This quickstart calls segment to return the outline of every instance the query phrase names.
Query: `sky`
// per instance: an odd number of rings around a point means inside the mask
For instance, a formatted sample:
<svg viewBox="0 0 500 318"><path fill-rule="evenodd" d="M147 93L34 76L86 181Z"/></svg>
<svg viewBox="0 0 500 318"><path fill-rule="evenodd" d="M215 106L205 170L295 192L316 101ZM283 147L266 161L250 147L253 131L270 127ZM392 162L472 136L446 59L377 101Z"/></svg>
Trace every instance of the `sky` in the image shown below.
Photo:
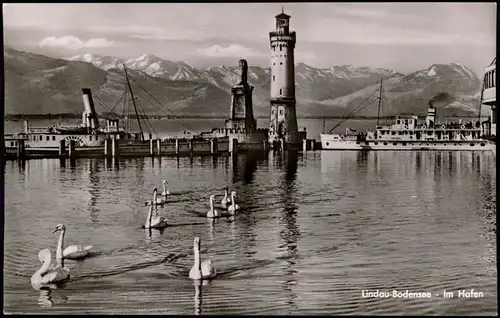
<svg viewBox="0 0 500 318"><path fill-rule="evenodd" d="M3 4L4 44L15 49L56 57L69 57L86 53L115 56L127 59L148 53L170 60L182 60L200 68L222 64L235 65L240 58L245 58L250 65L268 66L270 61L269 42L269 32L276 28L274 18L283 9L291 17L291 29L297 31L297 41L295 53L296 62L303 62L314 67L325 68L335 65L346 65L388 68L404 74L426 68L433 64L458 62L467 66L480 75L496 56L496 4L471 2L421 3L398 2L392 3L354 3L137 3Z"/></svg>

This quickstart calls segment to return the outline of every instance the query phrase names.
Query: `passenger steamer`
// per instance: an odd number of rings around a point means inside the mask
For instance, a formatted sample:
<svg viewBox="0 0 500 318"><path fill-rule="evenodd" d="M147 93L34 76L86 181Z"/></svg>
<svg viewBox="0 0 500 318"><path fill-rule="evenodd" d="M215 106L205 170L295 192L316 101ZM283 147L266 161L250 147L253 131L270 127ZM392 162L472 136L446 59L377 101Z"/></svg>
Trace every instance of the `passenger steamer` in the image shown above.
<svg viewBox="0 0 500 318"><path fill-rule="evenodd" d="M461 120L457 123L436 123L436 107L435 109L430 101L425 122L420 123L417 116L398 115L395 119L395 123L388 125L379 125L377 120L376 130L363 133L357 133L347 127L345 134L320 134L322 149L327 150L492 150L492 143L482 137L487 129L488 121L483 122L483 127L479 127L479 120L475 125L471 122L465 123ZM380 87L379 106L379 114L382 97L382 81Z"/></svg>
<svg viewBox="0 0 500 318"><path fill-rule="evenodd" d="M136 115L139 122L140 132L130 132L120 127L118 116L111 115L104 119L104 123L100 122L96 112L90 88L82 88L82 95L84 107L81 124L73 126L65 126L58 124L52 124L47 127L31 127L26 119L24 122L24 132L17 134L6 134L4 140L6 153L15 153L19 145L19 141L23 141L26 149L40 153L45 151L49 152L58 150L62 139L69 143L72 139L77 147L92 147L103 146L105 139L114 139L120 144L133 144L135 141L144 140L144 135L138 114L137 107L126 70L124 68L127 84L127 88L130 93Z"/></svg>

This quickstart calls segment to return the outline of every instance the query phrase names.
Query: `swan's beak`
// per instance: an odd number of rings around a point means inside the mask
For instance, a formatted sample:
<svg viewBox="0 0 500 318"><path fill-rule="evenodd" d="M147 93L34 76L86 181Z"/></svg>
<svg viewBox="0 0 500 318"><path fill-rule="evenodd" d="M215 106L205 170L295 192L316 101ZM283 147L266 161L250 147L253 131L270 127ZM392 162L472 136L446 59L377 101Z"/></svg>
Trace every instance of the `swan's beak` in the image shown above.
<svg viewBox="0 0 500 318"><path fill-rule="evenodd" d="M53 230L52 229L52 233L54 233L58 231L60 229L57 228Z"/></svg>

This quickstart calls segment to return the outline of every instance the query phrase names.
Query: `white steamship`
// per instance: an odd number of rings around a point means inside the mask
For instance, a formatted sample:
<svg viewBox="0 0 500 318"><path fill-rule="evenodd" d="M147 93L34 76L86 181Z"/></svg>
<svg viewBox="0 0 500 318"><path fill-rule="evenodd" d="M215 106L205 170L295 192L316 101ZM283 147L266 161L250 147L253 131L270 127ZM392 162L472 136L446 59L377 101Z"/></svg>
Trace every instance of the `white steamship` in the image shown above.
<svg viewBox="0 0 500 318"><path fill-rule="evenodd" d="M458 122L444 123L440 123L436 122L436 107L435 109L430 101L425 122L419 122L418 116L409 115L398 115L393 123L389 125L377 125L375 131L368 131L365 133L358 133L351 129L347 128L345 134L320 134L322 149L329 150L487 150L491 151L494 146L491 142L483 138L484 134L489 132L490 127L489 120L482 123L480 128L479 122L474 123L470 122L466 123L461 118ZM381 103L382 81L380 87L379 108Z"/></svg>
<svg viewBox="0 0 500 318"><path fill-rule="evenodd" d="M81 124L70 126L57 123L50 124L48 127L31 127L26 119L24 122L24 132L17 134L6 134L4 140L6 153L11 153L16 151L21 141L24 145L24 147L34 151L51 151L58 150L60 145L61 140L65 140L68 145L70 141L74 141L77 147L90 147L103 146L105 139L115 139L120 144L130 144L137 140L144 140L144 134L141 127L141 132L130 132L121 127L118 116L109 116L100 122L95 108L91 90L88 88L82 88L82 95L84 107ZM125 89L129 90L137 114L137 107L130 85ZM126 79L128 84L128 75L125 70Z"/></svg>

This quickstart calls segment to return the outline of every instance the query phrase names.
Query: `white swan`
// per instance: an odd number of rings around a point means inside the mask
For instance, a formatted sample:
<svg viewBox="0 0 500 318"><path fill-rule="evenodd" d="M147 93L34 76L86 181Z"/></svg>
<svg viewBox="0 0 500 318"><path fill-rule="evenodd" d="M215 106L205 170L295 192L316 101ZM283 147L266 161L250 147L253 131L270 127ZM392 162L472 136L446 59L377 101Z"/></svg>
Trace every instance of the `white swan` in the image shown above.
<svg viewBox="0 0 500 318"><path fill-rule="evenodd" d="M216 275L216 270L211 265L211 260L205 260L202 264L200 256L200 237L195 237L193 242L194 260L194 264L189 273L189 278L195 280L214 278Z"/></svg>
<svg viewBox="0 0 500 318"><path fill-rule="evenodd" d="M171 194L170 193L167 187L168 182L165 180L163 180L163 191L161 195L165 197L165 200L167 196Z"/></svg>
<svg viewBox="0 0 500 318"><path fill-rule="evenodd" d="M150 205L149 208L147 219L144 228L147 229L161 229L167 227L167 221L162 217L157 215L153 216L153 205Z"/></svg>
<svg viewBox="0 0 500 318"><path fill-rule="evenodd" d="M56 252L56 266L51 266L51 253L49 249L44 249L40 251L38 255L39 259L42 264L41 268L32 275L31 280L32 285L36 285L52 283L59 282L63 281L69 278L69 269L64 266L63 252L64 236L64 225L58 224L53 232L61 231L59 238L57 247Z"/></svg>
<svg viewBox="0 0 500 318"><path fill-rule="evenodd" d="M88 246L80 245L71 245L64 248L63 253L63 258L66 259L78 259L83 258L88 255L91 249L92 249L92 245L86 245ZM58 224L56 228L53 231L54 234L57 231L61 231L61 235L64 237L66 229L65 225L63 224Z"/></svg>
<svg viewBox="0 0 500 318"><path fill-rule="evenodd" d="M227 204L229 203L228 194L228 188L226 185L223 189L225 192L224 197L221 201L221 206L223 209L227 209Z"/></svg>
<svg viewBox="0 0 500 318"><path fill-rule="evenodd" d="M145 206L149 206L153 204L156 205L163 205L167 203L167 202L166 198L160 197L158 197L157 193L157 189L158 188L154 187L153 192L153 200L149 200L145 201Z"/></svg>
<svg viewBox="0 0 500 318"><path fill-rule="evenodd" d="M231 204L228 208L228 211L232 213L230 214L235 214L233 213L237 210L239 210L239 205L235 203L236 192L234 191L232 191L231 194Z"/></svg>
<svg viewBox="0 0 500 318"><path fill-rule="evenodd" d="M210 209L207 213L207 218L215 218L220 217L220 212L215 209L214 206L214 200L215 196L213 195L211 195L210 198Z"/></svg>

